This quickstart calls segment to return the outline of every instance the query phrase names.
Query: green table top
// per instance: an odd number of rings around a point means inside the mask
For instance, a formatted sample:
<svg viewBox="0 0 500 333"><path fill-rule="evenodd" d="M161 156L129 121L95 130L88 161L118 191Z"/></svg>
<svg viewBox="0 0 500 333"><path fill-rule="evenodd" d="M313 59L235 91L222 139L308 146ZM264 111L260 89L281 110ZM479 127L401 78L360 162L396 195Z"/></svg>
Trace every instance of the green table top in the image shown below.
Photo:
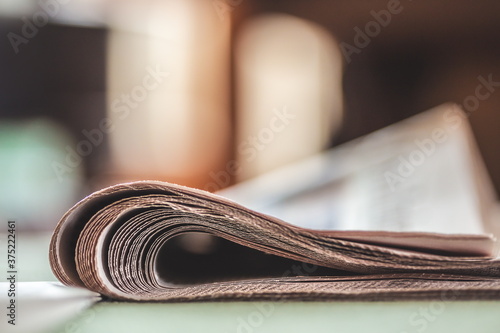
<svg viewBox="0 0 500 333"><path fill-rule="evenodd" d="M500 332L500 302L453 302L449 303L427 302L375 302L371 303L361 302L289 302L273 303L251 302L233 302L226 303L150 304L116 303L99 303L63 325L57 332L236 332L383 332L403 333L422 332Z"/></svg>

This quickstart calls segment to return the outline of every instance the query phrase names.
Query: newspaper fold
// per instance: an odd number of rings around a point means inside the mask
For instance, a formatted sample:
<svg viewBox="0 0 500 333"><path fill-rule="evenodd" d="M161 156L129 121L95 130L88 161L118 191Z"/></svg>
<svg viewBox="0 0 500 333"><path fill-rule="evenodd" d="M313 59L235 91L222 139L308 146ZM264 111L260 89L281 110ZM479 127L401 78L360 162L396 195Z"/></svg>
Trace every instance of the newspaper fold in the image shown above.
<svg viewBox="0 0 500 333"><path fill-rule="evenodd" d="M413 232L339 231L306 229L249 209L222 197L204 191L156 181L142 181L111 186L86 197L67 212L56 227L50 246L50 261L54 273L64 284L85 287L112 299L143 301L168 301L240 299L364 300L500 298L500 261L492 257L493 237L486 235L447 234Z"/></svg>

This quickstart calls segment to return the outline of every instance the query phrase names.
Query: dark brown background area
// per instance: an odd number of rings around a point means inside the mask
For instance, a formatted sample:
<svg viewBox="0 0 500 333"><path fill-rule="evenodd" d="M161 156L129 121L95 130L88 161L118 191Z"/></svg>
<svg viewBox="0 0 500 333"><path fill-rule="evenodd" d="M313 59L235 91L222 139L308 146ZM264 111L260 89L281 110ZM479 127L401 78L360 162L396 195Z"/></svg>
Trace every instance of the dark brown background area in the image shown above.
<svg viewBox="0 0 500 333"><path fill-rule="evenodd" d="M12 32L20 35L24 22L19 19L0 18L0 80L0 119L21 119L44 116L61 124L70 132L76 141L85 139L81 130L97 128L100 120L106 116L106 50L107 32L106 28L82 27L54 24L43 26L33 38L28 39L28 43L19 45L19 51L16 55L7 35ZM83 159L88 176L103 167L105 144L96 147L96 152Z"/></svg>

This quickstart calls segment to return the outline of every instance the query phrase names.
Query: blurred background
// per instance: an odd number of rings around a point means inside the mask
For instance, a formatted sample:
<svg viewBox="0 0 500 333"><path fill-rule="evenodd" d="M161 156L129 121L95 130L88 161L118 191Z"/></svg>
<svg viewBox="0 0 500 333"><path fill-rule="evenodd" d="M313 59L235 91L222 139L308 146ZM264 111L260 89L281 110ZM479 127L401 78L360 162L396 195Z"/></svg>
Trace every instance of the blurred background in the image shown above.
<svg viewBox="0 0 500 333"><path fill-rule="evenodd" d="M500 26L500 3L493 1L459 1L235 0L0 0L0 220L15 219L21 229L52 230L63 213L84 196L105 186L120 182L147 179L169 181L214 192L236 183L325 150L445 102L452 101L465 107L497 192L500 188L500 91ZM482 93L489 92L487 98L476 98L478 85L483 85Z"/></svg>

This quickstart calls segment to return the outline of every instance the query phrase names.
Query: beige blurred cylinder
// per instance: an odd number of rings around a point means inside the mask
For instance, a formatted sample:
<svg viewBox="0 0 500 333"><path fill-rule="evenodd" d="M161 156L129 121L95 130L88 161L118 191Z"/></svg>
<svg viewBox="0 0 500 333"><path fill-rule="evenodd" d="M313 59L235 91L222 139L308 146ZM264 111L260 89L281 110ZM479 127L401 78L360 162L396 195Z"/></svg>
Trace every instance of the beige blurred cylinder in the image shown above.
<svg viewBox="0 0 500 333"><path fill-rule="evenodd" d="M237 158L240 163L239 181L246 179L314 154L324 149L341 120L342 112L342 93L341 82L342 64L341 55L336 42L327 31L313 23L292 16L280 14L272 14L255 18L244 26L239 37L236 55L238 89L237 94L238 101L237 126L238 137Z"/></svg>
<svg viewBox="0 0 500 333"><path fill-rule="evenodd" d="M230 150L230 137L228 99L228 88L229 20L221 20L209 1L184 0L141 1L124 1L113 15L109 41L108 60L109 116L113 126L110 135L110 144L112 160L112 172L122 178L131 179L151 178L172 181L191 186L204 187L210 171L220 169L228 158Z"/></svg>

